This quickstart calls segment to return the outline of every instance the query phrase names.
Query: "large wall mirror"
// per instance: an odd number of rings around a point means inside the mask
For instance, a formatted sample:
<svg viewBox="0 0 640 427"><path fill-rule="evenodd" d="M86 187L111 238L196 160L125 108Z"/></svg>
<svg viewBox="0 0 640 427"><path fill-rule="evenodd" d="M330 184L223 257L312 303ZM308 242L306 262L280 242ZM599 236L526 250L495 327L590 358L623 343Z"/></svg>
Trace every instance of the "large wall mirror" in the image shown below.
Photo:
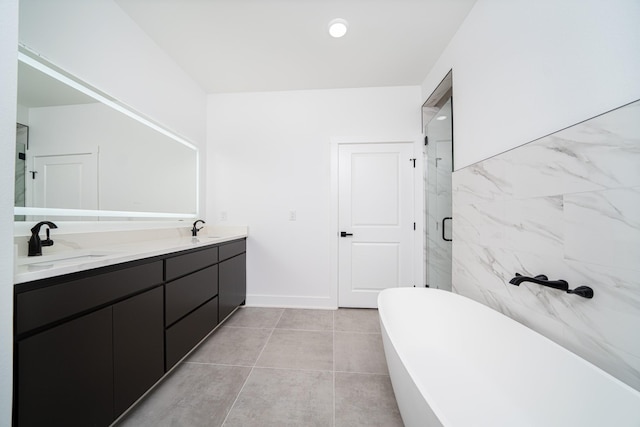
<svg viewBox="0 0 640 427"><path fill-rule="evenodd" d="M16 140L15 221L50 219L60 220L169 219L193 218L197 216L198 204L198 153L195 146L101 92L84 83L25 49L19 51Z"/></svg>

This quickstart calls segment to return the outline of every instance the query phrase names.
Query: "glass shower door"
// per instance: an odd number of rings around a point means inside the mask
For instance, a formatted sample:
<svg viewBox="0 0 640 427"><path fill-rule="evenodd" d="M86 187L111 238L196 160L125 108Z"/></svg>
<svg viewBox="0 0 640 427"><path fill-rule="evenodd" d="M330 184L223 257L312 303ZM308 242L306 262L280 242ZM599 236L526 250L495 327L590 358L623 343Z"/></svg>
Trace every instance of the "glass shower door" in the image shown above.
<svg viewBox="0 0 640 427"><path fill-rule="evenodd" d="M426 219L426 282L429 287L448 290L452 289L451 275L452 243L452 185L451 178L453 167L452 130L452 118L451 97L435 115L426 126L427 142L425 164L426 186Z"/></svg>

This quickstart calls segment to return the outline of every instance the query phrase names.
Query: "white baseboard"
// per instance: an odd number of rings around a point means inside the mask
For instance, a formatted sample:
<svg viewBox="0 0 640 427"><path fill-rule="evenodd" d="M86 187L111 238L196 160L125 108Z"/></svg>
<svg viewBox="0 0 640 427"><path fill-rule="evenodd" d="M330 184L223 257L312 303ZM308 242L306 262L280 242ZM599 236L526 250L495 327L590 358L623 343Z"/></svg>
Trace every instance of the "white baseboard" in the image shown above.
<svg viewBox="0 0 640 427"><path fill-rule="evenodd" d="M254 295L248 294L246 297L246 306L253 307L270 307L289 308L312 309L328 309L333 310L337 309L337 303L329 297L286 296L270 295Z"/></svg>

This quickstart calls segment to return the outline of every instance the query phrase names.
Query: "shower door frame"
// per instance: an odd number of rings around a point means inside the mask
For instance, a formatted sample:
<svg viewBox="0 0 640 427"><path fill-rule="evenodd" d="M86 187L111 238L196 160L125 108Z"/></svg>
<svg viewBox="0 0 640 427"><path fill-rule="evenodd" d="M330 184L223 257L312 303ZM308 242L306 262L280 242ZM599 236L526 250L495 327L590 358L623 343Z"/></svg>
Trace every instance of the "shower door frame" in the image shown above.
<svg viewBox="0 0 640 427"><path fill-rule="evenodd" d="M424 235L423 258L424 259L423 274L425 287L440 287L435 283L430 283L429 264L430 260L429 245L429 218L428 211L429 207L428 180L429 169L428 164L428 147L427 128L432 119L439 113L441 109L447 102L451 102L451 173L453 172L454 164L454 155L453 116L453 96L452 71L450 70L427 100L422 107L422 131L425 138L425 143L423 147L424 175L424 207L423 205ZM449 264L451 260L452 247L453 243L442 234L444 230L444 224L439 224L437 232L437 237L449 241L445 243L451 245L449 252ZM452 227L447 227L448 233L447 237L452 238ZM452 221L453 213L445 219L450 220L446 223L452 225ZM451 290L450 283L450 278L445 285L446 290ZM441 220L439 217L436 222ZM437 141L431 141L432 144Z"/></svg>

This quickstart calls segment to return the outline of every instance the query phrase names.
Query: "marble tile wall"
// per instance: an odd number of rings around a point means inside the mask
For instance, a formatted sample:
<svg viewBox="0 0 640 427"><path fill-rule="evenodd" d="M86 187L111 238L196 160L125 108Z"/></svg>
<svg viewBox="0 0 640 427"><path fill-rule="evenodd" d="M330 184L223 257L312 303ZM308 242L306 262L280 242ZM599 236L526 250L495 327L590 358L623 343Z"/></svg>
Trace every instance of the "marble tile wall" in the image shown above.
<svg viewBox="0 0 640 427"><path fill-rule="evenodd" d="M453 291L475 299L519 321L560 344L640 391L640 100L453 173ZM516 272L526 275L546 274L550 279L566 279L571 288L586 284L594 289L594 299L586 299L529 283L517 287L507 283Z"/></svg>

